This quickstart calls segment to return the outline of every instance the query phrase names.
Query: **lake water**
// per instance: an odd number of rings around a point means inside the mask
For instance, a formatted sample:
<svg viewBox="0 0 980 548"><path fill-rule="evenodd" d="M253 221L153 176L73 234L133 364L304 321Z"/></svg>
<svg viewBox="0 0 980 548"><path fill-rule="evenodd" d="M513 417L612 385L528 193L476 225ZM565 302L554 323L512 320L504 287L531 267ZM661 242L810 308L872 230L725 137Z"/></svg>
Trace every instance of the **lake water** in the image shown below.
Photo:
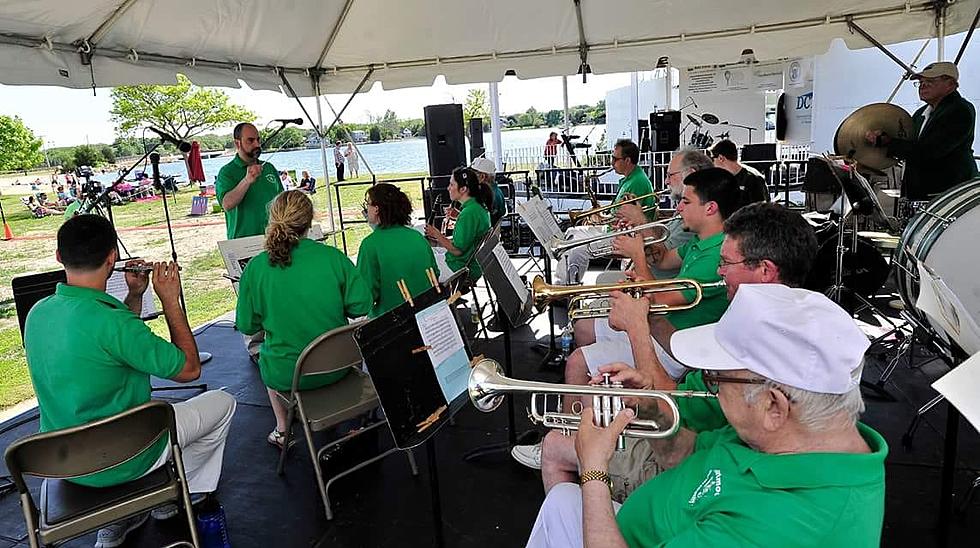
<svg viewBox="0 0 980 548"><path fill-rule="evenodd" d="M376 174L384 174L428 171L428 163L426 141L423 137L373 144L363 143L357 146L366 161ZM271 151L262 153L261 160L270 161L279 170L296 170L299 176L304 169L310 171L313 176L322 181L322 164L320 148L279 152ZM505 151L519 148L543 147L552 128L540 128L502 132L502 147ZM231 160L230 155L202 160L207 180L212 181L221 167ZM582 137L589 136L589 142L597 143L604 133L604 125L592 126L577 126L572 133ZM178 175L186 181L186 169L183 162L173 162L160 165L161 175ZM333 148L326 150L331 181L336 179L333 163ZM491 133L484 133L484 144L488 151L492 146ZM110 182L113 174L104 174L96 178ZM365 162L360 161L360 171L362 175L367 174Z"/></svg>

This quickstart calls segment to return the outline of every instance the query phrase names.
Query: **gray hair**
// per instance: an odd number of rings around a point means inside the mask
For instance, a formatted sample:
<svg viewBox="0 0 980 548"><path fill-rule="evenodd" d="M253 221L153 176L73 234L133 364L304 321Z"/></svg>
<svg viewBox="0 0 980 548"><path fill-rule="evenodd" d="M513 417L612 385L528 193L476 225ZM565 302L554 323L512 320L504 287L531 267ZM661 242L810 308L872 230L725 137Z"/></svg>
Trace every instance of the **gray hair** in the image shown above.
<svg viewBox="0 0 980 548"><path fill-rule="evenodd" d="M826 430L839 425L846 424L853 425L866 408L860 390L860 386L856 386L844 394L834 394L813 392L800 389L770 380L764 384L758 385L748 385L742 394L747 404L754 404L757 397L765 390L774 388L781 391L788 396L796 409L800 424L806 429L813 432Z"/></svg>
<svg viewBox="0 0 980 548"><path fill-rule="evenodd" d="M687 146L677 150L674 155L676 158L678 155L681 159L681 169L690 169L693 171L699 171L705 169L714 167L712 160L699 149Z"/></svg>

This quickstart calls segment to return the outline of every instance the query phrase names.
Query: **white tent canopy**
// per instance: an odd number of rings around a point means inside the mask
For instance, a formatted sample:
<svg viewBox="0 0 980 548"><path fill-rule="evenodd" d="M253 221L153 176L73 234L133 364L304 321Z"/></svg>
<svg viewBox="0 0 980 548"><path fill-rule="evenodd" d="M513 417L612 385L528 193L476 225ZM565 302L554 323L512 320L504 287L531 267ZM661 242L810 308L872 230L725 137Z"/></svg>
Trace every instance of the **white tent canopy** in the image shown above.
<svg viewBox="0 0 980 548"><path fill-rule="evenodd" d="M759 60L826 52L831 39L843 38L850 48L869 46L866 39L848 30L847 19L851 19L884 44L934 36L938 32L935 4L947 5L942 33L951 34L968 29L980 0L959 0L954 3L890 0L581 0L581 33L575 0L261 0L0 0L0 83L54 85L78 88L143 83L173 83L175 73L183 73L198 85L237 87L240 79L253 89L280 89L282 72L299 95L315 95L310 67L322 68L321 93L353 92L366 76L366 87L379 80L386 89L430 85L435 77L443 74L449 84L500 81L510 69L523 79L576 73L584 55L594 74L650 69L665 55L676 67L737 61L742 50L751 47ZM83 64L83 51L91 54L91 64Z"/></svg>

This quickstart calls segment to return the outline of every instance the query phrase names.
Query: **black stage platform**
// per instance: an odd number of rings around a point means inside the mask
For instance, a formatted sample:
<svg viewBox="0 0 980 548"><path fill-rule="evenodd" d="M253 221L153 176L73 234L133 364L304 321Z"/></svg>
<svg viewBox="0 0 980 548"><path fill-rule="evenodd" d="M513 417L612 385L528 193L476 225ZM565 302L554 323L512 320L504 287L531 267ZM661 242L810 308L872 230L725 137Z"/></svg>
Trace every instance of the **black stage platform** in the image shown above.
<svg viewBox="0 0 980 548"><path fill-rule="evenodd" d="M285 477L275 474L277 453L264 439L275 423L256 369L247 358L240 335L225 321L198 331L199 348L214 353L214 360L206 365L201 379L213 388L223 387L239 401L227 447L218 497L225 508L233 546L243 547L341 546L345 547L408 546L428 547L434 545L426 461L423 450L416 451L421 474L413 479L403 458L389 458L339 481L331 490L336 518L331 522L325 521L302 437L289 456ZM506 439L506 411L484 414L468 407L436 436L446 546L456 547L523 546L543 497L539 474L512 461L509 455L488 456L471 463L463 462L462 454L477 446ZM887 468L887 498L883 546L934 547L945 403L932 410L919 429L910 452L903 448L900 440L917 408L936 394L928 385L947 370L941 362L935 361L913 370L902 361L886 388L898 401L891 402L869 399L864 421L880 431L891 445ZM533 324L514 331L514 377L559 382L560 371L538 369L542 357L532 350L536 341L547 335L547 316L540 316ZM956 492L962 497L980 469L980 435L964 421L961 427ZM0 497L0 547L24 545L24 524L15 493ZM180 538L180 519L167 522L150 522L132 535L126 546L164 546ZM962 519L953 521L951 546L978 546L980 531L980 495ZM472 350L502 360L502 339L496 332L492 340L475 340ZM0 447L37 430L36 418L0 435ZM865 371L865 379L877 380L883 361L873 357ZM516 401L520 431L530 427L522 414L527 398ZM93 546L94 534L68 545ZM1 426L9 426L36 414L31 411ZM193 393L165 392L168 397L189 397ZM380 443L391 443L385 432Z"/></svg>

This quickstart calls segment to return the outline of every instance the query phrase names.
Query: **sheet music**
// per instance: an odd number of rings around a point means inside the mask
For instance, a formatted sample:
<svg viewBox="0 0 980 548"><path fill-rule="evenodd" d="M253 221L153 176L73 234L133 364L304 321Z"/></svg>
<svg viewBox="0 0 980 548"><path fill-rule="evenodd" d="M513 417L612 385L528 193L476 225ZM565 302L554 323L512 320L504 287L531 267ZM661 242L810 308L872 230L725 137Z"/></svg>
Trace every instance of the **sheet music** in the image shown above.
<svg viewBox="0 0 980 548"><path fill-rule="evenodd" d="M493 254L500 265L511 286L519 297L521 302L526 302L528 299L528 290L521 280L520 276L503 246L499 242L493 249Z"/></svg>
<svg viewBox="0 0 980 548"><path fill-rule="evenodd" d="M128 286L125 280L125 272L113 272L106 284L106 292L124 303L129 291ZM142 298L142 306L140 316L143 319L150 319L156 316L158 312L153 294L152 286L149 285ZM126 261L120 261L116 263L116 267L120 267L124 266Z"/></svg>
<svg viewBox="0 0 980 548"><path fill-rule="evenodd" d="M552 260L556 260L547 244L556 238L563 239L564 236L553 214L541 198L535 196L528 200L517 204L516 209L520 216L527 224Z"/></svg>
<svg viewBox="0 0 980 548"><path fill-rule="evenodd" d="M916 307L928 316L935 327L941 330L970 355L980 352L980 329L967 309L942 279L921 261L917 261L920 282L919 287L919 295L915 303Z"/></svg>
<svg viewBox="0 0 980 548"><path fill-rule="evenodd" d="M452 311L446 301L441 300L435 304L417 313L416 319L424 346L430 347L426 350L433 366L439 383L447 402L451 402L467 389L469 374L469 361L463 340Z"/></svg>
<svg viewBox="0 0 980 548"><path fill-rule="evenodd" d="M973 354L970 358L933 383L932 387L945 397L976 429L980 432L980 400L976 396L980 388L980 354Z"/></svg>
<svg viewBox="0 0 980 548"><path fill-rule="evenodd" d="M260 235L229 240L219 241L217 245L227 270L228 277L233 280L233 287L237 293L238 287L237 279L239 280L243 271L249 260L264 251L265 235ZM324 238L321 226L313 223L308 235L309 239L317 240Z"/></svg>

